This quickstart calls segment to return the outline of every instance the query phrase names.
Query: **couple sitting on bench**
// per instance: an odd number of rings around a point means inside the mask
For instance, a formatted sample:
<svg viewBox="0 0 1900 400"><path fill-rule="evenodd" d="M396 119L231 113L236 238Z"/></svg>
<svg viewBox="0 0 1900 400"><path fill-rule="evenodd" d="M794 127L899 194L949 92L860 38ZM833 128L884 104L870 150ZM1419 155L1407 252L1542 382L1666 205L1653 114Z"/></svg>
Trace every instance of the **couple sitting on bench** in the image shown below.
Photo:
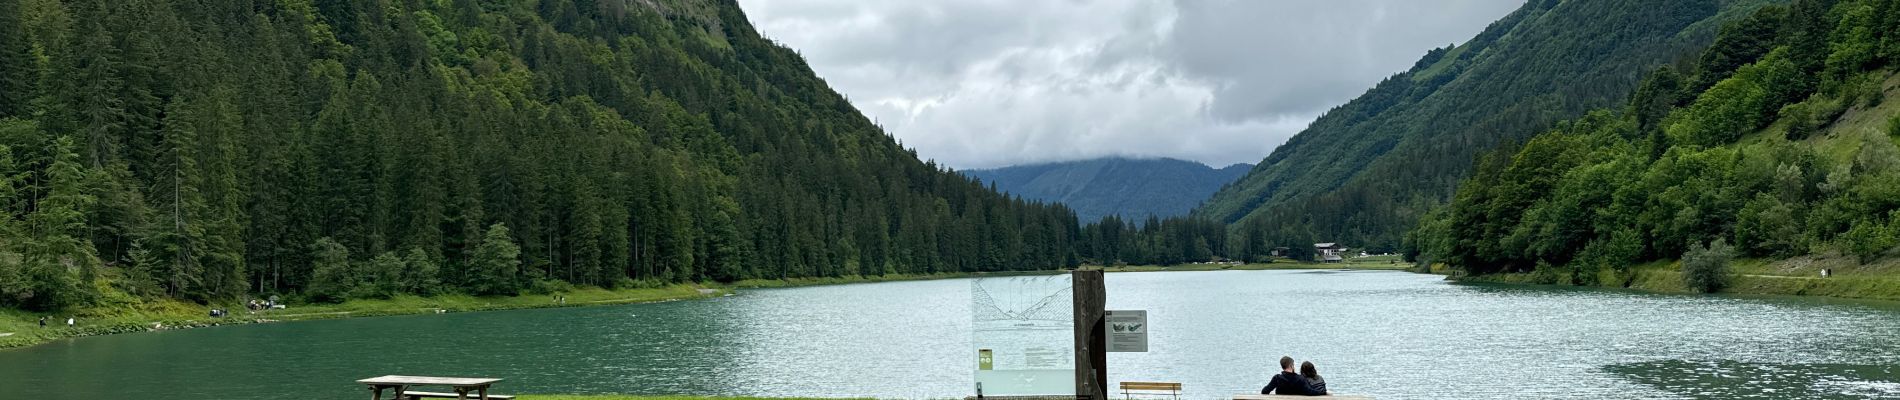
<svg viewBox="0 0 1900 400"><path fill-rule="evenodd" d="M1296 372L1293 366L1294 362L1292 358L1284 356L1280 360L1281 372L1273 377L1267 386L1263 387L1261 394L1297 395L1320 396L1328 395L1324 380L1319 376L1313 362L1305 362L1300 366L1300 370Z"/></svg>

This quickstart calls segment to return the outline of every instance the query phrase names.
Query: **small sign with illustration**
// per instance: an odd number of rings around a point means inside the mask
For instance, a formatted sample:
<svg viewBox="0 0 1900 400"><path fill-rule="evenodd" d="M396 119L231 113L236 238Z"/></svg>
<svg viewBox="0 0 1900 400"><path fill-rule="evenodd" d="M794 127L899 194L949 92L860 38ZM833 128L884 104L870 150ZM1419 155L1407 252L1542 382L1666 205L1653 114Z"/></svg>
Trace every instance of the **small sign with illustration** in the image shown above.
<svg viewBox="0 0 1900 400"><path fill-rule="evenodd" d="M1107 352L1148 352L1147 333L1149 329L1145 310L1107 310L1105 314L1105 321L1108 327Z"/></svg>
<svg viewBox="0 0 1900 400"><path fill-rule="evenodd" d="M980 349L978 352L978 370L993 370L993 354L991 349Z"/></svg>

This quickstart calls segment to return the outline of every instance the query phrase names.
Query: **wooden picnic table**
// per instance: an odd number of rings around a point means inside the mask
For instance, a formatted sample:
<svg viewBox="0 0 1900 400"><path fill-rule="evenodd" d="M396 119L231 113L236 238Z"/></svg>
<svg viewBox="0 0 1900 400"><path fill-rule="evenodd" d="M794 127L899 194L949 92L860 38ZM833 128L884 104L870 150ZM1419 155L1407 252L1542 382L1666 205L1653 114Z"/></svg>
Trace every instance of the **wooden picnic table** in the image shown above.
<svg viewBox="0 0 1900 400"><path fill-rule="evenodd" d="M487 390L494 383L503 379L491 378L438 377L416 376L388 375L358 380L357 382L367 385L373 393L372 400L383 400L382 394L385 389L394 389L394 400L404 400L406 396L421 393L408 391L409 386L449 386L455 391L454 396L459 400L475 399L488 400L499 398L488 395ZM435 393L428 393L432 395L446 395ZM473 398L470 392L475 392ZM433 397L447 397L445 396L429 396Z"/></svg>

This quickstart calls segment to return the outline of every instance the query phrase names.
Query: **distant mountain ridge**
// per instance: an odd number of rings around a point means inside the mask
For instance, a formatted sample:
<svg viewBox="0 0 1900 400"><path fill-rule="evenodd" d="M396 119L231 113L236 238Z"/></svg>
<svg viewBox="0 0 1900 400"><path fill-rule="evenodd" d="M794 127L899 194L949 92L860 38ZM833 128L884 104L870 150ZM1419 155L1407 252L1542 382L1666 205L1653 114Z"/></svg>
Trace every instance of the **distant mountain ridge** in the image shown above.
<svg viewBox="0 0 1900 400"><path fill-rule="evenodd" d="M997 190L1017 195L1027 199L1063 203L1073 209L1083 223L1095 221L1109 215L1118 215L1125 219L1139 220L1151 215L1165 217L1185 215L1194 207L1207 199L1224 185L1235 180L1254 167L1250 164L1236 164L1216 169L1200 163L1170 158L1143 159L1120 157L1109 157L1096 159L963 171L966 175L994 185Z"/></svg>

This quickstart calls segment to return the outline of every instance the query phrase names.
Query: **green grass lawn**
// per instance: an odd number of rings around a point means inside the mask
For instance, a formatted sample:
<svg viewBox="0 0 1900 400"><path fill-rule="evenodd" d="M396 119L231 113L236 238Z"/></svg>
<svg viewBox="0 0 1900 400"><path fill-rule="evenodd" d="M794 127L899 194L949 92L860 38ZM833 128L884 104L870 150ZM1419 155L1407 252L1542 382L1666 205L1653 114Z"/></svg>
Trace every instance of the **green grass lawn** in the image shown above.
<svg viewBox="0 0 1900 400"><path fill-rule="evenodd" d="M1730 283L1721 293L1749 295L1792 296L1815 296L1857 299L1900 301L1900 269L1892 264L1900 264L1900 259L1890 259L1863 265L1837 255L1783 260L1737 259L1730 263ZM1662 260L1633 265L1621 273L1609 270L1598 271L1595 282L1580 282L1551 271L1491 274L1479 276L1453 276L1458 280L1472 282L1524 284L1577 285L1632 289L1664 293L1692 293L1684 283L1679 262L1674 260ZM1821 266L1835 270L1832 277L1822 278L1817 275Z"/></svg>
<svg viewBox="0 0 1900 400"><path fill-rule="evenodd" d="M0 349L25 346L61 338L152 330L155 323L164 328L172 328L280 321L432 313L439 310L453 312L636 303L717 296L732 292L730 288L693 285L672 285L663 287L614 289L578 288L558 293L566 298L565 305L556 301L556 294L536 294L500 297L480 297L456 294L424 297L405 295L384 299L363 299L334 304L292 304L286 309L251 313L240 303L204 305L169 299L141 299L108 290L99 305L49 312L32 312L0 308ZM230 310L231 316L211 319L207 313L212 307ZM37 318L48 315L49 328L38 328ZM76 317L77 323L73 328L64 327L67 316Z"/></svg>

